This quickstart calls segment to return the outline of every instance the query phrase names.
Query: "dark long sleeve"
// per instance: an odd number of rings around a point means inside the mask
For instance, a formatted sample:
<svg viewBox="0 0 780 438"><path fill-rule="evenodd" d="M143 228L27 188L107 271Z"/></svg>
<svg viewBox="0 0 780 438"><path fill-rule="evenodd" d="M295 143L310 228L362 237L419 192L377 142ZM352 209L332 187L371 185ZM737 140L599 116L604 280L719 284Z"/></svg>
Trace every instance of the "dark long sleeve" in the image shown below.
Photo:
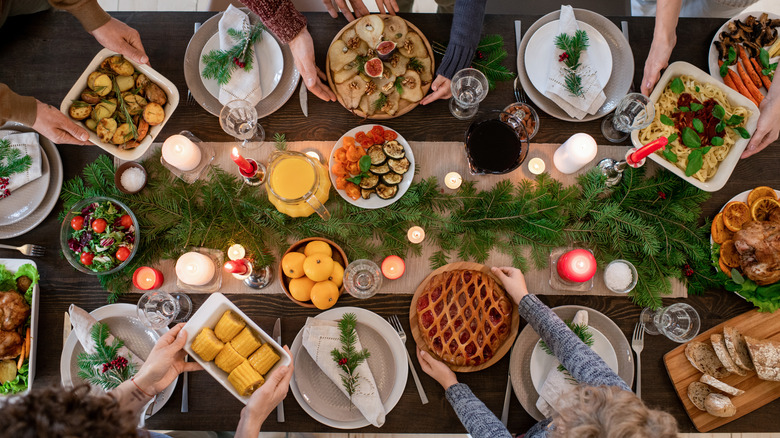
<svg viewBox="0 0 780 438"><path fill-rule="evenodd" d="M461 422L473 438L511 438L512 436L494 413L487 408L472 392L466 384L458 383L448 388L445 393L447 399L453 407Z"/></svg>
<svg viewBox="0 0 780 438"><path fill-rule="evenodd" d="M486 0L456 0L452 27L450 33L450 38L446 52L437 70L437 74L451 79L456 72L470 65L481 36Z"/></svg>

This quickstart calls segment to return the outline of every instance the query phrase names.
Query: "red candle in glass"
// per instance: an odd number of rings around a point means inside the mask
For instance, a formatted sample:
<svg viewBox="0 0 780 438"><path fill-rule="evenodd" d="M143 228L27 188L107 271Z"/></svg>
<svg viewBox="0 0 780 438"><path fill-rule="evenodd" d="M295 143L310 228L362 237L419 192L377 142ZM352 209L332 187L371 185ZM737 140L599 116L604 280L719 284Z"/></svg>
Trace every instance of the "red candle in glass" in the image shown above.
<svg viewBox="0 0 780 438"><path fill-rule="evenodd" d="M164 278L163 274L157 269L149 267L140 267L134 271L133 278L133 283L136 288L140 290L150 290L158 288L162 285Z"/></svg>
<svg viewBox="0 0 780 438"><path fill-rule="evenodd" d="M387 256L382 263L381 268L383 275L387 278L391 280L398 279L404 274L405 270L405 262L400 257L395 255Z"/></svg>
<svg viewBox="0 0 780 438"><path fill-rule="evenodd" d="M595 258L591 252L585 249L574 249L560 256L557 262L557 271L560 277L567 281L578 283L585 282L591 279L595 273L597 268L597 264Z"/></svg>
<svg viewBox="0 0 780 438"><path fill-rule="evenodd" d="M660 149L665 147L668 143L667 137L660 137L660 138L651 142L634 152L629 156L629 161L633 163L638 163L640 162L651 154Z"/></svg>
<svg viewBox="0 0 780 438"><path fill-rule="evenodd" d="M241 173L245 175L250 175L254 174L255 169L250 162L238 153L238 149L234 147L231 154L231 157L235 163L239 166Z"/></svg>
<svg viewBox="0 0 780 438"><path fill-rule="evenodd" d="M230 273L238 275L246 275L249 271L249 265L247 259L241 259L233 261L228 261L224 264L224 268Z"/></svg>

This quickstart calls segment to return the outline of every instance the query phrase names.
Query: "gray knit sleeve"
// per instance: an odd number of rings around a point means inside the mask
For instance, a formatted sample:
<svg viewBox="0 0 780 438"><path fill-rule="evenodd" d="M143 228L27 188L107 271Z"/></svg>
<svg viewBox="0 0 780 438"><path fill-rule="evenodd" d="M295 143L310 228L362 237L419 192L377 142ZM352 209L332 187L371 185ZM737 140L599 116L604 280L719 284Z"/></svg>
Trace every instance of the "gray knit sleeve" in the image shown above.
<svg viewBox="0 0 780 438"><path fill-rule="evenodd" d="M560 362L578 382L588 385L595 386L605 385L610 386L617 386L624 390L631 391L627 384L590 348L581 341L551 309L545 305L534 295L529 294L522 298L519 307L520 314L534 329L553 351Z"/></svg>
<svg viewBox="0 0 780 438"><path fill-rule="evenodd" d="M452 406L460 420L472 438L512 438L512 436L498 418L472 392L466 384L459 383L449 387L445 392L445 396Z"/></svg>
<svg viewBox="0 0 780 438"><path fill-rule="evenodd" d="M441 75L449 79L458 71L469 66L473 58L481 36L486 0L456 0L453 21L450 34L450 38L446 52L437 70L437 75Z"/></svg>

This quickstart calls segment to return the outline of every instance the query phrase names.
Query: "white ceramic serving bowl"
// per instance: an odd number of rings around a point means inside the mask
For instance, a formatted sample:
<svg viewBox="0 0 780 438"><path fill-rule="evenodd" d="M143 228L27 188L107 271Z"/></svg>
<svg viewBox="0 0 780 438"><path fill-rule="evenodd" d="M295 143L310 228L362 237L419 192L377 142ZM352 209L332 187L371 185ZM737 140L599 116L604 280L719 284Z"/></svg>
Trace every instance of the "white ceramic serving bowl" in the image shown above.
<svg viewBox="0 0 780 438"><path fill-rule="evenodd" d="M125 161L133 161L139 159L147 150L170 118L179 103L180 97L176 86L169 80L148 65L138 64L128 59L138 71L144 74L166 92L168 100L164 107L165 117L162 123L150 127L148 134L137 148L129 150L121 150L115 145L101 141L95 132L86 128L82 122L76 121L76 123L88 130L90 141L107 152ZM87 78L93 71L97 70L104 59L117 53L108 49L102 49L93 59L62 101L60 109L70 120L68 111L73 100L79 100L82 92L87 86Z"/></svg>
<svg viewBox="0 0 780 438"><path fill-rule="evenodd" d="M707 73L691 64L683 61L678 61L669 65L649 97L651 101L655 104L668 83L676 77L683 75L689 76L701 83L709 83L723 90L731 105L745 107L752 114L746 119L744 127L752 136L755 130L760 113L756 105L736 91L730 88L714 78ZM654 152L649 158L693 185L705 191L714 192L722 189L730 177L749 141L740 137L733 146L724 160L719 165L716 174L706 182L702 182L695 178L686 176L684 171ZM634 146L639 147L643 146L638 139L638 129L631 132L631 139ZM656 117L660 117L660 113L656 111Z"/></svg>

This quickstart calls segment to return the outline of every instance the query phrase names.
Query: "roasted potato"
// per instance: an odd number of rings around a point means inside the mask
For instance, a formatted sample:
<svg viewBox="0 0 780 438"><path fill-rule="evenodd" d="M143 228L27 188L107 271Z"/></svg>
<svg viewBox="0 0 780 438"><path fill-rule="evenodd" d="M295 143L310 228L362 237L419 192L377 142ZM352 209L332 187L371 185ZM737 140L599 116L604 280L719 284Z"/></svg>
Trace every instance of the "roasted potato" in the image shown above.
<svg viewBox="0 0 780 438"><path fill-rule="evenodd" d="M134 116L142 113L144 108L148 103L146 99L139 95L135 95L128 93L122 95L129 113Z"/></svg>
<svg viewBox="0 0 780 438"><path fill-rule="evenodd" d="M134 85L134 81L132 75L120 75L115 78L118 87L121 93L132 89Z"/></svg>
<svg viewBox="0 0 780 438"><path fill-rule="evenodd" d="M84 121L86 127L92 131L96 131L97 126L97 122L93 119L91 118Z"/></svg>
<svg viewBox="0 0 780 438"><path fill-rule="evenodd" d="M94 79L93 86L90 88L94 91L100 96L105 96L113 91L113 84L111 78L105 74L101 74Z"/></svg>
<svg viewBox="0 0 780 438"><path fill-rule="evenodd" d="M91 116L92 110L92 106L85 102L79 101L74 101L71 105L69 109L69 114L73 119L78 120L83 120Z"/></svg>
<svg viewBox="0 0 780 438"><path fill-rule="evenodd" d="M143 118L150 126L154 126L162 123L165 117L165 113L162 106L154 102L150 102L144 109L143 114Z"/></svg>
<svg viewBox="0 0 780 438"><path fill-rule="evenodd" d="M145 88L145 93L146 99L150 102L156 103L161 106L165 105L167 101L167 95L159 86L152 82L149 82Z"/></svg>
<svg viewBox="0 0 780 438"><path fill-rule="evenodd" d="M132 76L135 70L132 64L128 61L121 55L116 55L109 58L109 62L111 69L119 75Z"/></svg>
<svg viewBox="0 0 780 438"><path fill-rule="evenodd" d="M130 123L124 123L118 126L113 135L112 139L112 143L117 144L115 145L120 145L132 139L133 135L131 131Z"/></svg>
<svg viewBox="0 0 780 438"><path fill-rule="evenodd" d="M131 140L119 146L119 149L124 150L130 150L135 148L139 146L140 142L136 140Z"/></svg>
<svg viewBox="0 0 780 438"><path fill-rule="evenodd" d="M89 89L94 90L94 83L95 79L101 75L102 73L98 71L91 72L87 79L87 85Z"/></svg>
<svg viewBox="0 0 780 438"><path fill-rule="evenodd" d="M136 140L140 142L141 141L145 138L147 134L149 129L149 125L145 120L141 119L136 125L137 129L137 135L138 133Z"/></svg>
<svg viewBox="0 0 780 438"><path fill-rule="evenodd" d="M0 384L3 384L16 378L17 372L17 367L15 361L10 359L6 360L0 361Z"/></svg>
<svg viewBox="0 0 780 438"><path fill-rule="evenodd" d="M113 136L117 129L117 123L115 119L111 118L104 118L99 121L96 131L99 138L103 141L109 143L113 140Z"/></svg>
<svg viewBox="0 0 780 438"><path fill-rule="evenodd" d="M113 111L108 103L101 102L92 110L91 115L92 119L97 122L101 121L102 119L109 118L113 115Z"/></svg>
<svg viewBox="0 0 780 438"><path fill-rule="evenodd" d="M143 90L150 81L146 75L142 73L141 73L136 77L135 81L135 85L139 90Z"/></svg>
<svg viewBox="0 0 780 438"><path fill-rule="evenodd" d="M83 101L89 104L94 105L99 103L101 99L101 98L97 93L90 89L85 89L80 96Z"/></svg>

